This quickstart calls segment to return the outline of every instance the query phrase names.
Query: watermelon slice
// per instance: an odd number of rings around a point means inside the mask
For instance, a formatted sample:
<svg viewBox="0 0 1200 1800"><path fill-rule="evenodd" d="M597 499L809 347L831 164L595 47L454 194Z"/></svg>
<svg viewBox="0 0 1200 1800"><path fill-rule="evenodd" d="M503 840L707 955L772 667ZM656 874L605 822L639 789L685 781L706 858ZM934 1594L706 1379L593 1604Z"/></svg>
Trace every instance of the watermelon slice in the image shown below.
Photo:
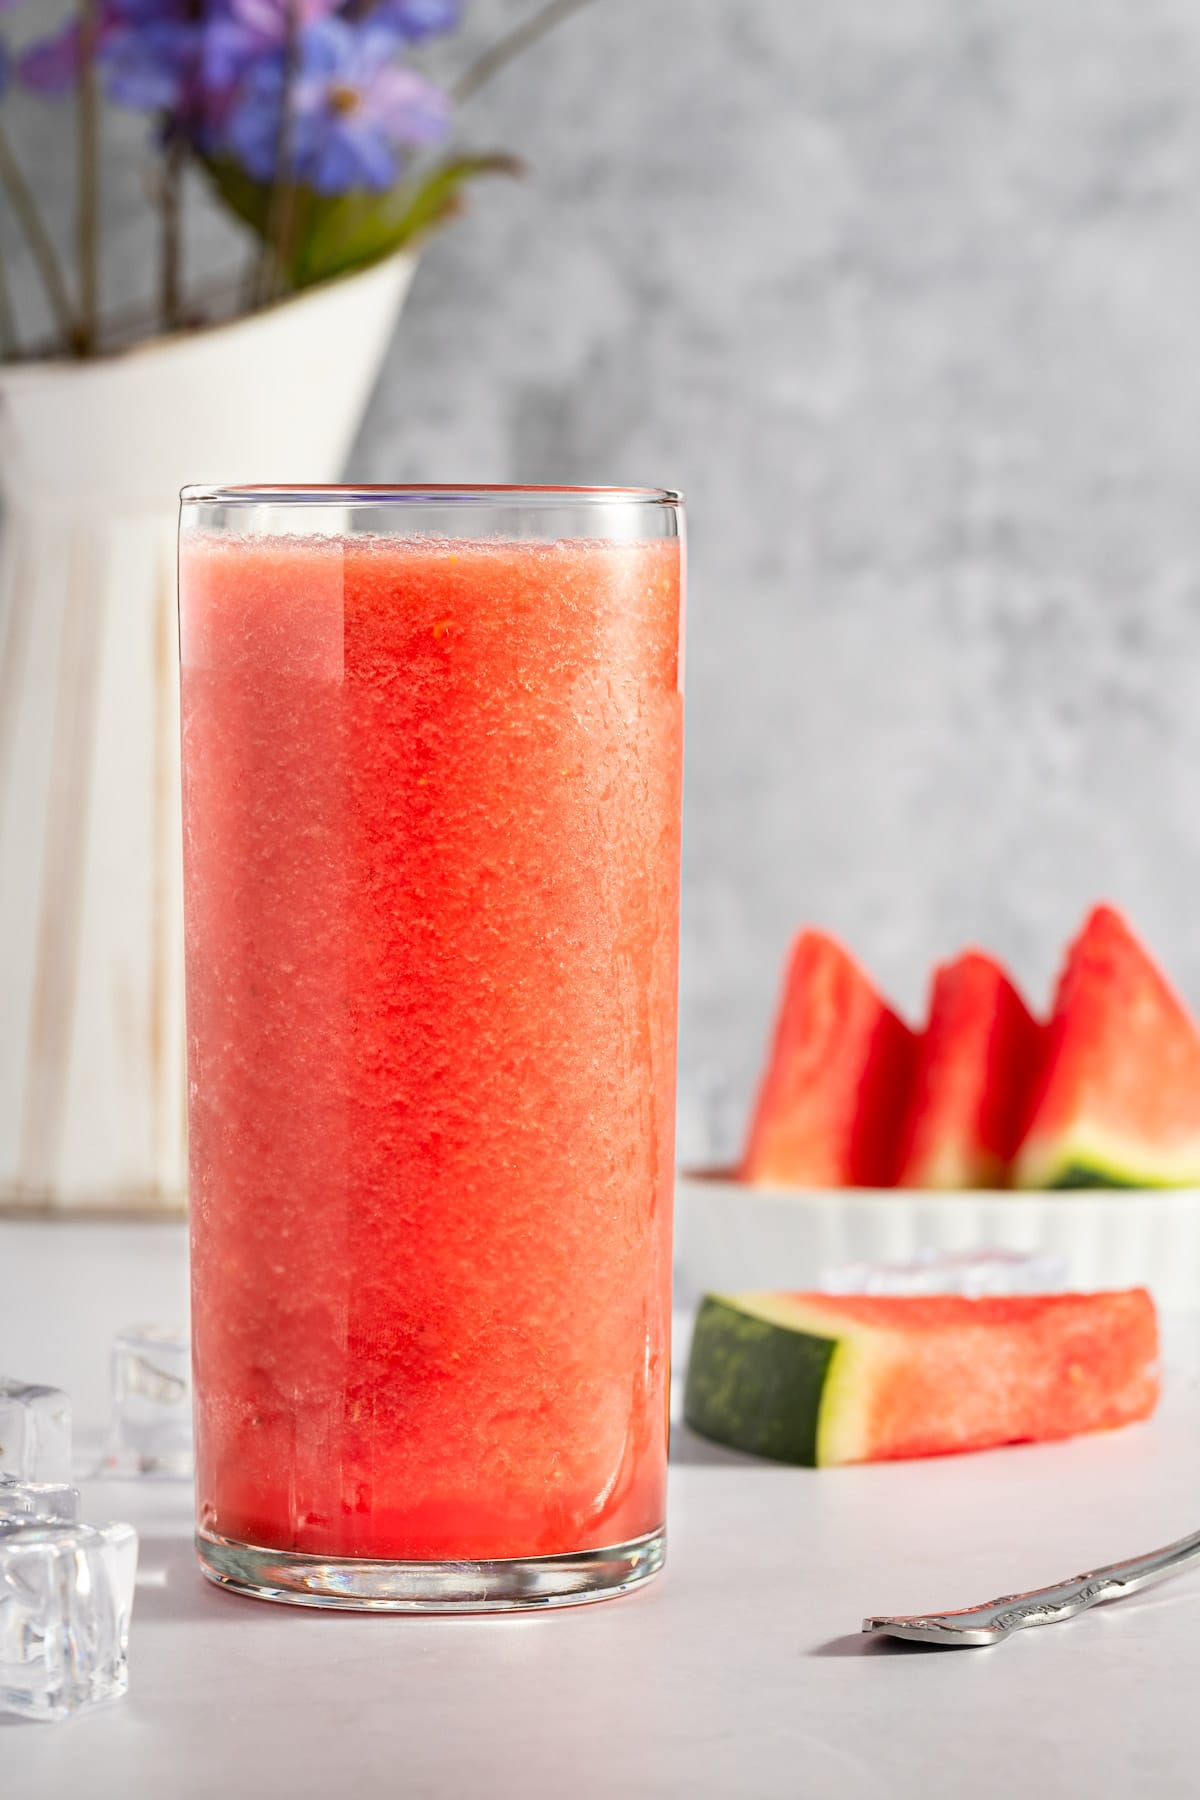
<svg viewBox="0 0 1200 1800"><path fill-rule="evenodd" d="M916 1041L911 1031L884 1002L867 976L834 938L806 929L793 942L771 1054L761 1085L740 1174L744 1181L776 1186L886 1186L895 1182L901 1128L910 1088Z"/></svg>
<svg viewBox="0 0 1200 1800"><path fill-rule="evenodd" d="M1008 1186L1010 1166L1026 1123L1032 1089L1038 1072L1041 1032L1014 985L997 961L980 952L970 951L935 971L928 1023L919 1044L913 1094L897 1182L900 1186L939 1189L999 1188Z"/></svg>
<svg viewBox="0 0 1200 1800"><path fill-rule="evenodd" d="M1118 912L1102 905L1094 910L1068 953L1047 1034L1044 1066L1034 1094L1029 1123L1014 1166L1015 1185L1025 1188L1200 1186L1200 1035L1190 1014Z"/></svg>
<svg viewBox="0 0 1200 1800"><path fill-rule="evenodd" d="M955 1295L913 1298L770 1293L705 1296L698 1313L687 1377L684 1416L689 1426L707 1438L781 1462L820 1466L958 1452L1109 1428L1149 1416L1159 1395L1157 1322L1153 1302L1144 1288L1116 1292L970 1299Z"/></svg>

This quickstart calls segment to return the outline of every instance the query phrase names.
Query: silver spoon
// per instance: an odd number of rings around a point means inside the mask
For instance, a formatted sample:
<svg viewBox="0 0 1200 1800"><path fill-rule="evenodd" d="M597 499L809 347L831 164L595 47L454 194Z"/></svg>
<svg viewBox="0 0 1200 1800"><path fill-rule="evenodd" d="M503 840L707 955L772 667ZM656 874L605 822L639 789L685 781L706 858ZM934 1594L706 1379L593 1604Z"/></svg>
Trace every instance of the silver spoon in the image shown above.
<svg viewBox="0 0 1200 1800"><path fill-rule="evenodd" d="M1052 1586L1003 1597L973 1608L928 1615L867 1617L863 1622L863 1633L878 1633L901 1639L953 1647L980 1647L1001 1643L1017 1630L1066 1620L1102 1601L1117 1599L1176 1574L1200 1558L1200 1531L1157 1551L1102 1567Z"/></svg>

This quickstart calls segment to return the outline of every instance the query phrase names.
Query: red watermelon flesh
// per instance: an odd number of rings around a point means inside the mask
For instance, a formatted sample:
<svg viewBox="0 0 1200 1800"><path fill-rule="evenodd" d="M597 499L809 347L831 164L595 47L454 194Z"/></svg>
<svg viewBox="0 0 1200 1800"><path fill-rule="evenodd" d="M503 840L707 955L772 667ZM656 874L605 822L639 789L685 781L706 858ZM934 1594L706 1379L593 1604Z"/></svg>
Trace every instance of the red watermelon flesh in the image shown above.
<svg viewBox="0 0 1200 1800"><path fill-rule="evenodd" d="M885 1186L895 1183L901 1129L910 1090L916 1041L912 1032L887 1005L867 976L838 942L820 931L802 931L792 945L772 1048L761 1084L740 1174L745 1181L778 1186Z"/></svg>
<svg viewBox="0 0 1200 1800"><path fill-rule="evenodd" d="M979 951L969 951L935 971L928 1023L919 1043L912 1101L904 1137L898 1185L951 1190L1008 1186L1011 1163L1027 1121L1030 1097L1039 1069L1041 1031L1008 975L996 961Z"/></svg>
<svg viewBox="0 0 1200 1800"><path fill-rule="evenodd" d="M1025 1188L1200 1185L1200 1034L1190 1013L1117 910L1104 904L1094 909L1068 953L1047 1032L1043 1069L1033 1095L1029 1123L1014 1165L1015 1185Z"/></svg>

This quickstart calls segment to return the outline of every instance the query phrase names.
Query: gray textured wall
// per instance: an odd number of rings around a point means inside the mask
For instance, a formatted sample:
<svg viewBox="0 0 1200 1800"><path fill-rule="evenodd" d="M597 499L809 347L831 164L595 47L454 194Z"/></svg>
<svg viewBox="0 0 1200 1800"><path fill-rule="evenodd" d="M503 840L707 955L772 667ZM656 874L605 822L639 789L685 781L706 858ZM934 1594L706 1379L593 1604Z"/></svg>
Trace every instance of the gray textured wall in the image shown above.
<svg viewBox="0 0 1200 1800"><path fill-rule="evenodd" d="M997 948L1043 999L1060 944L1093 896L1123 902L1195 998L1200 987L1200 9L1181 0L601 0L477 99L463 134L527 158L528 180L478 189L471 215L430 247L350 471L356 478L645 482L683 486L690 498L692 543L681 1148L688 1159L724 1154L737 1142L788 932L806 918L842 932L908 1007L918 1006L928 963L974 938ZM137 156L126 129L113 199L119 281L137 286ZM475 35L526 11L530 0L474 0ZM67 148L43 118L28 128L57 171ZM195 254L218 256L217 227L199 219Z"/></svg>
<svg viewBox="0 0 1200 1800"><path fill-rule="evenodd" d="M481 98L471 129L528 157L534 174L525 186L479 193L473 217L431 250L354 463L361 476L666 482L688 491L692 534L681 1144L685 1156L722 1155L737 1141L788 932L806 918L842 932L908 1007L919 1005L928 963L974 938L996 947L1043 998L1061 942L1093 896L1116 897L1200 998L1200 14L1191 0L672 0L604 0Z"/></svg>

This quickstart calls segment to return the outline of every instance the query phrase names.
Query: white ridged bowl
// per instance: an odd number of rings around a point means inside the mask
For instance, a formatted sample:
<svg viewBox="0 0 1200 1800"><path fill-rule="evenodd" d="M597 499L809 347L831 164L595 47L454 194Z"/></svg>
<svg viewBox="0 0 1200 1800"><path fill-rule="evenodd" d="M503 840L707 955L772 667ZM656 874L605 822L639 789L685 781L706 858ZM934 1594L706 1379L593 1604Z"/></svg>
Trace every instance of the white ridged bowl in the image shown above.
<svg viewBox="0 0 1200 1800"><path fill-rule="evenodd" d="M677 1305L687 1307L704 1291L816 1288L824 1271L852 1262L909 1262L925 1251L1019 1250L1047 1252L1065 1263L1069 1286L1077 1290L1146 1285L1163 1312L1200 1310L1200 1189L948 1193L919 1190L848 1190L776 1189L742 1184L719 1172L679 1174L676 1189L675 1257Z"/></svg>

